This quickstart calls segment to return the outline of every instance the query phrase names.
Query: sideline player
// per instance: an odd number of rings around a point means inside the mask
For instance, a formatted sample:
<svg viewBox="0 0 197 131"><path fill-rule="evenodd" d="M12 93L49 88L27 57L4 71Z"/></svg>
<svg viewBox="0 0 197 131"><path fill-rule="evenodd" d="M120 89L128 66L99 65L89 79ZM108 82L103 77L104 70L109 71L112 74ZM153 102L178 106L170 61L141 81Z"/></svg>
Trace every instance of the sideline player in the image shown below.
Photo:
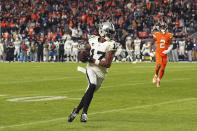
<svg viewBox="0 0 197 131"><path fill-rule="evenodd" d="M167 31L167 26L163 21L160 26L160 32L158 32L153 34L153 39L151 43L150 52L151 52L151 56L153 56L152 49L153 44L156 42L156 49L155 53L156 57L156 65L157 63L155 70L155 74L153 78L153 83L157 83L156 86L159 87L160 87L160 81L162 78L164 74L165 69L167 62L167 55L172 49L173 46L171 40L172 42L172 34L165 31ZM159 72L160 70L160 74ZM158 75L159 73L159 77Z"/></svg>
<svg viewBox="0 0 197 131"><path fill-rule="evenodd" d="M93 97L94 92L99 89L105 78L105 76L107 72L107 68L110 68L111 64L117 48L116 42L113 39L115 32L115 30L114 25L109 22L105 22L100 25L99 30L99 35L101 36L90 36L89 39L89 43L86 47L85 49L90 52L90 59L88 64L87 65L86 69L86 73L88 81L88 87L78 106L74 108L72 113L70 114L68 118L68 122L72 122L81 109L83 108L83 109L80 120L82 122L86 122L87 120L87 113L89 105L90 104Z"/></svg>

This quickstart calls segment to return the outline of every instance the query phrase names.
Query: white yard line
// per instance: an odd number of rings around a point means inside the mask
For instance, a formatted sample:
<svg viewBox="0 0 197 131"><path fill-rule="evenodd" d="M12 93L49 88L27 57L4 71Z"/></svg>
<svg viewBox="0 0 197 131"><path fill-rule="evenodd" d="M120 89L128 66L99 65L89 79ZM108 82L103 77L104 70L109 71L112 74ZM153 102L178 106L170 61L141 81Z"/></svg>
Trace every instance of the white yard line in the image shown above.
<svg viewBox="0 0 197 131"><path fill-rule="evenodd" d="M0 94L0 97L4 96L8 96L6 95L4 95Z"/></svg>
<svg viewBox="0 0 197 131"><path fill-rule="evenodd" d="M128 110L142 109L155 106L159 106L164 105L177 103L182 102L187 102L197 100L197 98L184 98L186 99L182 99L170 101L160 102L162 103L151 104L136 106L132 107L124 108L109 110L99 112L89 113L89 117L90 116L98 114L103 114L107 113L118 112ZM6 126L0 126L0 129L10 128L19 127L33 125L39 124L52 122L61 120L65 120L65 122L67 118L66 117L63 117L59 118L48 120L39 121L27 123L19 124L10 125Z"/></svg>

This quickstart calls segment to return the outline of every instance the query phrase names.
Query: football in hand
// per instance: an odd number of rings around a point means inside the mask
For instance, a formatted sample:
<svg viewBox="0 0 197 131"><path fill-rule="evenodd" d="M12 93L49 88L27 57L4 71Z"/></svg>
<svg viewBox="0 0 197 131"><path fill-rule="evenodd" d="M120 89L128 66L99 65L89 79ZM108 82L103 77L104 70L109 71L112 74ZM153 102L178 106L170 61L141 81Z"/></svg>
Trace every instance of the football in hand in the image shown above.
<svg viewBox="0 0 197 131"><path fill-rule="evenodd" d="M84 63L87 62L88 62L88 61L90 57L90 52L84 49L83 49L79 51L78 56L78 60Z"/></svg>

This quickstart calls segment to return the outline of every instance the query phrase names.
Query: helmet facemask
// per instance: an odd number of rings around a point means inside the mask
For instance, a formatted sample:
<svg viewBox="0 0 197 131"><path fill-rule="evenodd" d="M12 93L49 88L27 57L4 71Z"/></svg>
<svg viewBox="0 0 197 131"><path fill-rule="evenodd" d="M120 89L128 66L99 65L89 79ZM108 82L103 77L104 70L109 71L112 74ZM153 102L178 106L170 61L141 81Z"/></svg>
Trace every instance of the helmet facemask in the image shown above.
<svg viewBox="0 0 197 131"><path fill-rule="evenodd" d="M115 35L115 30L114 25L109 22L105 22L101 24L100 23L99 30L99 34L100 36L105 38L107 40L113 39Z"/></svg>
<svg viewBox="0 0 197 131"><path fill-rule="evenodd" d="M167 27L165 23L162 23L160 26L160 30L162 34L165 34L167 30Z"/></svg>

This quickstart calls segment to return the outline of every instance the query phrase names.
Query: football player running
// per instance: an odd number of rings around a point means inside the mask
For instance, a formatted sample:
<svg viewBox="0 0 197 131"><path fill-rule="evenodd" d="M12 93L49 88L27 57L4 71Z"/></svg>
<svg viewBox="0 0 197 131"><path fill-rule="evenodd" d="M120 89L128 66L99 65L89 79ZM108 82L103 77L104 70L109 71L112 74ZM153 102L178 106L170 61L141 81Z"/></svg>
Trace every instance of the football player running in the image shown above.
<svg viewBox="0 0 197 131"><path fill-rule="evenodd" d="M95 91L99 89L105 78L105 76L107 72L107 68L110 68L111 64L117 48L117 44L113 39L113 38L115 34L115 29L113 24L109 22L103 22L99 27L99 36L89 36L89 43L85 48L89 53L90 51L90 56L86 69L86 74L88 81L88 87L78 106L74 108L72 113L70 114L68 118L68 122L72 122L80 111L82 109L83 109L80 120L82 122L86 122L87 120L87 112Z"/></svg>
<svg viewBox="0 0 197 131"><path fill-rule="evenodd" d="M155 85L158 87L160 87L160 81L162 78L164 74L165 69L167 62L167 54L171 51L173 46L171 40L172 42L172 36L173 38L172 34L167 32L167 26L163 21L160 25L160 31L153 34L153 39L151 43L150 50L151 54L150 52L151 57L153 57L152 48L153 45L156 41L156 49L155 53L156 57L156 63L155 74L152 81L152 82L157 84ZM159 72L160 70L160 75ZM159 77L158 75L159 74Z"/></svg>

